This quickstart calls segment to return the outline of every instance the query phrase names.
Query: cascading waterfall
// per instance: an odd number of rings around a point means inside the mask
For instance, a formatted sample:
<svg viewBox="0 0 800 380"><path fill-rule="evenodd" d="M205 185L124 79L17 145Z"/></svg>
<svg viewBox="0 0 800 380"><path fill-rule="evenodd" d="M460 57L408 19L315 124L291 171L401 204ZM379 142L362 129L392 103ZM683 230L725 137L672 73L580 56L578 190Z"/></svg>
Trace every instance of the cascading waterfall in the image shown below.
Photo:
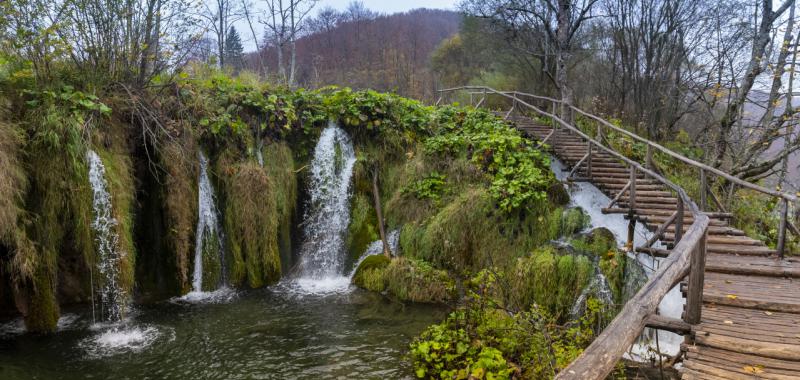
<svg viewBox="0 0 800 380"><path fill-rule="evenodd" d="M104 321L117 322L122 320L127 305L128 297L125 290L120 286L120 264L127 254L119 245L119 236L117 232L118 221L114 217L112 213L112 204L105 176L105 168L100 158L96 152L89 150L85 156L89 166L89 180L93 193L93 201L94 219L92 223L92 227L95 233L97 265L97 270L103 278L100 287L100 316Z"/></svg>
<svg viewBox="0 0 800 380"><path fill-rule="evenodd" d="M225 283L225 268L224 251L222 243L223 234L219 224L218 212L215 201L215 193L208 174L208 160L201 151L198 156L200 168L198 183L198 219L196 231L195 259L193 277L193 292L200 292L204 291L203 270L204 259L218 261L220 270L218 284L205 284L206 290L212 290Z"/></svg>
<svg viewBox="0 0 800 380"><path fill-rule="evenodd" d="M352 143L346 132L331 122L328 127L324 129L316 146L310 168L309 194L310 198L303 225L304 229L304 241L300 250L300 263L298 269L298 276L300 280L322 283L329 281L347 283L347 279L344 275L345 239L350 217L349 202L351 194L351 180L356 159Z"/></svg>
<svg viewBox="0 0 800 380"><path fill-rule="evenodd" d="M624 245L627 234L628 222L621 214L602 214L601 210L609 203L610 199L592 184L585 182L580 182L570 188L571 203L575 206L580 206L589 214L593 227L605 227L614 233L620 245ZM656 348L655 337L657 333L659 340L659 348L662 353L673 355L677 354L683 341L682 336L666 331L646 329L640 339L631 349L629 357L636 360L645 360ZM685 302L676 285L662 300L658 309L661 315L679 319ZM659 266L659 259L646 255L629 253L628 258L642 268L647 277L651 276ZM634 246L639 246L652 235L641 223L637 223L634 235ZM553 156L551 160L551 168L559 180L564 181L566 176L565 165ZM641 278L641 271L636 270L626 274L626 288L631 281L631 286L636 286L635 282L647 281ZM653 247L661 247L658 241Z"/></svg>

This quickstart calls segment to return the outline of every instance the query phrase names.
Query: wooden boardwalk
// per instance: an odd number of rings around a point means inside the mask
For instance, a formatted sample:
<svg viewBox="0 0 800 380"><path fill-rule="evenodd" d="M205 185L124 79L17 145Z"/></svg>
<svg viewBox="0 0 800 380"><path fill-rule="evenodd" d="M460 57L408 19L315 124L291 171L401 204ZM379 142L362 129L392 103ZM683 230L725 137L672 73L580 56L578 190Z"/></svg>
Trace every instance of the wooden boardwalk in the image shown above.
<svg viewBox="0 0 800 380"><path fill-rule="evenodd" d="M742 231L730 226L730 215L722 213L709 213L710 223L708 230L701 322L692 326L682 347L683 357L682 379L800 379L800 257L778 258L775 251L761 241L749 237ZM630 208L631 200L623 193L631 177L627 166L608 153L595 151L591 157L591 173L585 162L574 171L574 176L591 182L612 199L619 200L611 207L602 210L606 213L621 213L640 222L653 232L676 215L678 198L663 184L642 174L638 175L635 183L634 208ZM587 142L564 129L553 130L550 126L541 125L526 117L515 116L509 119L532 138L541 141L546 139L554 154L568 166L573 167L584 159L588 149ZM662 257L669 255L677 231L676 222L667 227L659 240L668 248L636 247L636 251ZM693 222L691 214L683 215L682 235Z"/></svg>

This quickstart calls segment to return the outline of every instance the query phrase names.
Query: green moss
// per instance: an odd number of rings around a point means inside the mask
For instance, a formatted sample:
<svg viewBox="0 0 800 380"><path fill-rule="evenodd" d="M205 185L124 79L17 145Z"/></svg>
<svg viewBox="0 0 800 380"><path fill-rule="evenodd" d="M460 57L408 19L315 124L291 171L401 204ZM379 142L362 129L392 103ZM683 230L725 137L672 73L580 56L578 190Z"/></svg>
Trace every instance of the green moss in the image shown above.
<svg viewBox="0 0 800 380"><path fill-rule="evenodd" d="M441 303L449 301L455 298L455 282L446 271L436 269L424 261L404 258L396 258L391 260L382 255L374 255L366 258L357 268L353 278L353 283L358 286L367 290L378 292L386 291L393 296L402 301L433 303Z"/></svg>
<svg viewBox="0 0 800 380"><path fill-rule="evenodd" d="M55 273L52 273L48 265L42 265L36 272L33 281L33 285L27 307L28 309L25 315L25 323L28 331L40 333L48 333L55 332L60 313L58 302L56 298L55 283L54 284ZM52 253L48 256L54 256Z"/></svg>
<svg viewBox="0 0 800 380"><path fill-rule="evenodd" d="M584 256L578 255L560 254L550 247L536 250L528 257L519 258L513 268L508 275L509 288L506 295L510 303L520 310L525 310L536 304L544 308L558 319L568 318L570 309L590 280L593 273L593 267L589 259Z"/></svg>
<svg viewBox="0 0 800 380"><path fill-rule="evenodd" d="M221 178L222 188L224 230L226 235L226 248L230 254L227 259L230 283L236 286L247 285L253 289L277 282L281 274L281 265L278 241L278 220L276 187L264 168L251 161L237 162L225 155L217 163L217 173Z"/></svg>
<svg viewBox="0 0 800 380"><path fill-rule="evenodd" d="M361 264L357 267L353 277L353 284L370 291L381 292L385 290L386 286L386 280L385 276L386 268L390 265L391 261L390 259L382 255L373 255L364 259Z"/></svg>
<svg viewBox="0 0 800 380"><path fill-rule="evenodd" d="M561 220L561 227L560 232L562 236L569 236L583 230L589 226L590 222L590 218L581 207L575 207L564 210Z"/></svg>
<svg viewBox="0 0 800 380"><path fill-rule="evenodd" d="M607 280L614 296L614 300L619 303L623 301L624 294L626 258L625 254L618 249L616 239L612 232L604 228L596 228L589 233L572 241L572 245L577 251L597 258L598 265L601 271Z"/></svg>
<svg viewBox="0 0 800 380"><path fill-rule="evenodd" d="M351 210L351 216L346 243L353 260L359 257L366 249L371 242L379 239L377 220L373 204L367 194L355 194L352 201Z"/></svg>
<svg viewBox="0 0 800 380"><path fill-rule="evenodd" d="M456 289L454 280L446 271L437 269L423 261L401 258L396 258L385 268L385 276L386 290L401 300L416 302L437 303L446 302L455 298Z"/></svg>
<svg viewBox="0 0 800 380"><path fill-rule="evenodd" d="M198 216L197 161L198 149L192 136L186 133L178 139L170 141L160 149L161 158L160 162L164 170L162 189L164 194L162 202L166 229L166 247L169 251L175 271L174 275L181 294L188 292L192 287L191 263L193 259L196 225Z"/></svg>
<svg viewBox="0 0 800 380"><path fill-rule="evenodd" d="M290 263L292 252L292 236L298 196L298 182L295 170L295 163L292 150L285 142L273 142L264 146L262 152L264 167L273 185L273 190L271 194L274 198L278 227L278 242L281 261L286 264Z"/></svg>

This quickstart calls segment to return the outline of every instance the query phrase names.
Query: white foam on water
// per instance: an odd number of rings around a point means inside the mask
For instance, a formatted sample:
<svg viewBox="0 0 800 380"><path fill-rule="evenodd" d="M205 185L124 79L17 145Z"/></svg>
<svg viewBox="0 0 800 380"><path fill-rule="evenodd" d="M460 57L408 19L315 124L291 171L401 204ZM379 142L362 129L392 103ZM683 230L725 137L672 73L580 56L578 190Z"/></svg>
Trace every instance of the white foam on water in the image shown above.
<svg viewBox="0 0 800 380"><path fill-rule="evenodd" d="M24 334L26 331L24 320L21 317L16 319L5 323L0 324L0 338L8 338Z"/></svg>
<svg viewBox="0 0 800 380"><path fill-rule="evenodd" d="M226 286L224 286L216 290L208 292L198 291L192 291L182 296L173 298L169 301L175 303L200 304L208 304L227 303L235 299L238 295L236 290Z"/></svg>
<svg viewBox="0 0 800 380"><path fill-rule="evenodd" d="M143 351L154 343L158 339L165 336L172 341L175 337L174 330L150 325L100 324L96 324L89 328L97 331L94 335L87 337L78 344L79 348L83 350L89 359L97 359L127 353L135 353ZM160 330L166 330L166 334Z"/></svg>

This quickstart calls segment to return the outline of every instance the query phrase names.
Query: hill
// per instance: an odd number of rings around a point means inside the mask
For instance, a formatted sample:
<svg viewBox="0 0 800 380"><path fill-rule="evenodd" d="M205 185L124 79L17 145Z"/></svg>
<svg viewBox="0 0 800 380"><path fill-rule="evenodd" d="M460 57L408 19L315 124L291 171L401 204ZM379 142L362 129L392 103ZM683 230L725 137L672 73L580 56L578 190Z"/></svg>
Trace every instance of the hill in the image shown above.
<svg viewBox="0 0 800 380"><path fill-rule="evenodd" d="M428 65L431 54L440 43L457 32L461 18L460 13L444 10L417 9L407 12L388 15L370 15L361 18L335 17L326 23L312 21L308 27L314 31L297 40L297 83L302 86L314 88L329 85L339 85L357 88L370 88L382 91L394 91L402 95L422 99L431 99L436 86L435 78ZM259 52L267 67L268 73L274 73L278 61L275 47L268 46ZM255 52L247 58L250 68L257 68Z"/></svg>

